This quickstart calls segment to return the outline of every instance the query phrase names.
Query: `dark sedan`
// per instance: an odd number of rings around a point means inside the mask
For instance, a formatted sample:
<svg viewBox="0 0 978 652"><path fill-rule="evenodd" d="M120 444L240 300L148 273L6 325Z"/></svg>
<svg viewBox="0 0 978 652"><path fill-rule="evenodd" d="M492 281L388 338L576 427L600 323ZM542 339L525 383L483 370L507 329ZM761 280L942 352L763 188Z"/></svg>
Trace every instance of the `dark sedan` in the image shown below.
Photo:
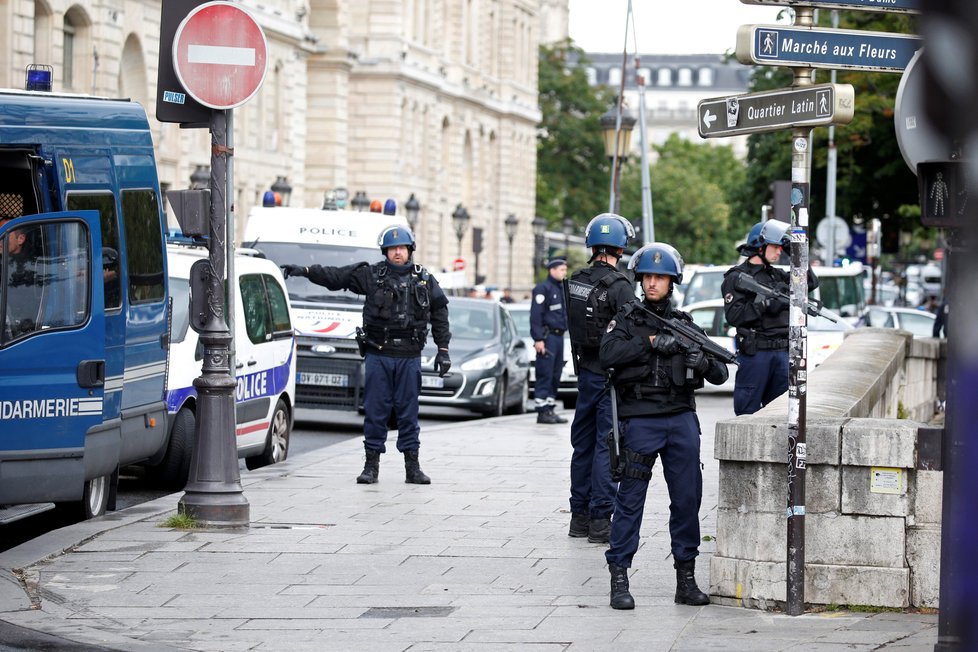
<svg viewBox="0 0 978 652"><path fill-rule="evenodd" d="M422 387L420 401L421 405L436 405L464 408L489 416L497 416L507 413L523 413L528 399L529 369L528 353L525 344L518 334L512 318L498 303L489 300L452 297L449 304L449 316L452 335L450 350L452 368L448 375L441 379L434 371L435 345L430 340L422 354Z"/></svg>

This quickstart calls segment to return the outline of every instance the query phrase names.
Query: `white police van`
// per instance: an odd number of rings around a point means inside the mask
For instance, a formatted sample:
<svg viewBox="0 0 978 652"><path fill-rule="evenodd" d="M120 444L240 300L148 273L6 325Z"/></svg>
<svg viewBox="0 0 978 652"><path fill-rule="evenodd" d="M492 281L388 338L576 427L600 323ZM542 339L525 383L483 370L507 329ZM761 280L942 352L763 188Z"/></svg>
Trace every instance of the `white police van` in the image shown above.
<svg viewBox="0 0 978 652"><path fill-rule="evenodd" d="M285 281L293 310L297 347L296 407L356 411L362 404L363 371L355 337L356 328L361 326L364 297L346 290L331 291L302 277L292 277ZM377 240L381 231L390 224L407 224L402 216L356 211L282 207L256 207L251 210L242 241L243 246L253 248L278 264L341 266L362 262L374 263L384 259Z"/></svg>
<svg viewBox="0 0 978 652"><path fill-rule="evenodd" d="M296 352L290 304L281 272L272 261L239 250L234 262L236 280L234 301L236 442L239 457L243 457L249 470L286 460L294 417ZM194 443L197 397L193 382L201 373L203 351L196 332L189 325L189 282L191 265L209 255L206 247L169 243L167 247L169 283L173 304L170 353L167 377L166 400L170 430L168 451L161 463L152 470L160 483L174 489L182 488L187 480Z"/></svg>

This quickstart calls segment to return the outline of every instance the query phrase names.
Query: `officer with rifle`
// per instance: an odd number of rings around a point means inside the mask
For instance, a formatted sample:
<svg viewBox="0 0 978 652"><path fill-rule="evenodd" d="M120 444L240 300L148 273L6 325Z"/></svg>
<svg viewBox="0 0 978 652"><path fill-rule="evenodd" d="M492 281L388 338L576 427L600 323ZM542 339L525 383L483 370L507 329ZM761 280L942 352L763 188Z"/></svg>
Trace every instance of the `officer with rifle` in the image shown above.
<svg viewBox="0 0 978 652"><path fill-rule="evenodd" d="M736 327L737 360L739 365L735 381L734 410L736 415L753 414L788 389L789 295L790 276L786 271L774 267L788 242L787 233L789 225L778 220L767 220L754 225L749 232L745 243L738 248L746 260L727 271L721 286L727 323ZM808 270L808 287L813 290L818 284L818 278ZM809 301L808 311L819 315L821 306Z"/></svg>
<svg viewBox="0 0 978 652"><path fill-rule="evenodd" d="M605 369L614 369L611 379L616 395L621 432L612 459L619 458L618 471L621 475L606 558L611 576L610 605L616 609L634 609L634 600L629 591L628 569L638 548L648 486L656 458L661 457L670 499L670 522L671 550L677 575L676 604L705 605L710 599L696 586L695 564L700 538L698 514L702 496L702 479L700 461L700 431L693 394L706 381L719 386L728 379L727 363L733 362L733 355L711 341L687 314L672 308L671 297L674 286L682 281L683 261L677 250L665 243L652 243L637 251L628 265L641 285L643 299L626 304L608 325L600 346L600 362Z"/></svg>
<svg viewBox="0 0 978 652"><path fill-rule="evenodd" d="M568 536L586 538L590 543L608 543L609 539L616 487L609 473L608 442L606 436L612 426L612 407L607 387L608 377L599 360L599 347L607 325L622 306L634 300L634 285L630 278L617 270L617 265L630 238L634 238L634 229L626 219L614 213L603 213L592 219L585 230L585 244L591 251L590 266L575 272L566 284L569 330L578 388L578 397L570 434L573 451L570 468L570 500L571 518Z"/></svg>

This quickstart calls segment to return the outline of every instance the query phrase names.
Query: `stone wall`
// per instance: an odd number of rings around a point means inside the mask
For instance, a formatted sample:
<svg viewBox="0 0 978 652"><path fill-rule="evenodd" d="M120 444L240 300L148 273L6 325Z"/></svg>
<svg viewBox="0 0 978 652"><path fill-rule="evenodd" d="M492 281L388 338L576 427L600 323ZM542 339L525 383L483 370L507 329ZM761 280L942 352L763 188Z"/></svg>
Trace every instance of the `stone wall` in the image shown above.
<svg viewBox="0 0 978 652"><path fill-rule="evenodd" d="M933 417L937 392L937 367L945 346L939 340L915 340L902 331L866 328L853 331L836 353L809 375L806 438L807 444L805 601L818 604L937 607L938 597L942 473L921 458L920 421ZM768 609L784 603L786 594L787 470L787 396L783 396L758 413L717 423L715 455L720 462L716 552L711 561L710 592L716 602Z"/></svg>

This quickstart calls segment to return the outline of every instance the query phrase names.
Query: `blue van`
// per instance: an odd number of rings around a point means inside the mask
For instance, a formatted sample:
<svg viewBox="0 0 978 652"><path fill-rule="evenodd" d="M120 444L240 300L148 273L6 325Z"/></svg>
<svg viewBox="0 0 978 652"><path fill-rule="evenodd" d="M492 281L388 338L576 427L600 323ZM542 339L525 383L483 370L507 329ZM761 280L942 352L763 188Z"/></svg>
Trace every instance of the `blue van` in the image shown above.
<svg viewBox="0 0 978 652"><path fill-rule="evenodd" d="M166 454L166 408L164 397L167 359L169 306L164 238L165 222L149 123L142 107L131 101L31 91L0 90L0 507L0 522L7 522L57 503L67 503L85 518L105 512L120 466L135 463L158 464Z"/></svg>

